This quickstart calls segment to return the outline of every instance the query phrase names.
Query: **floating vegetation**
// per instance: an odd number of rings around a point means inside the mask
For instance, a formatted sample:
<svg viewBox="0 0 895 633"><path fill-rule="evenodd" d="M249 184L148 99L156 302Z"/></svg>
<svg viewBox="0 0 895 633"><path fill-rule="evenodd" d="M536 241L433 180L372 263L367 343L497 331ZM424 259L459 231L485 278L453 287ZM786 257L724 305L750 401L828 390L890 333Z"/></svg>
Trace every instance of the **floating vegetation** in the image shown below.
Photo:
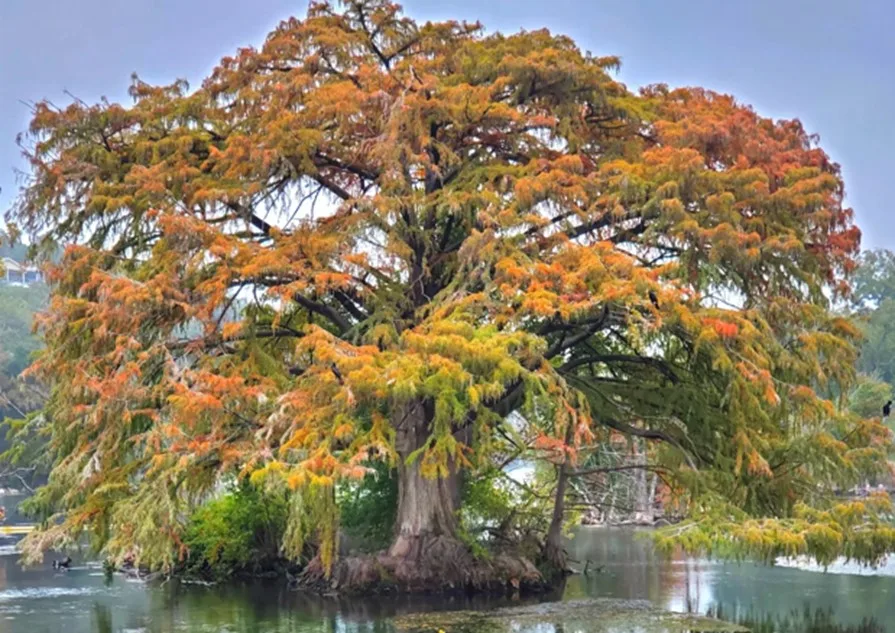
<svg viewBox="0 0 895 633"><path fill-rule="evenodd" d="M397 617L392 621L398 633L635 633L740 633L749 631L745 627L707 617L662 611L646 601L598 599L563 602L554 602L522 607L504 608L486 612L468 611L421 613Z"/></svg>

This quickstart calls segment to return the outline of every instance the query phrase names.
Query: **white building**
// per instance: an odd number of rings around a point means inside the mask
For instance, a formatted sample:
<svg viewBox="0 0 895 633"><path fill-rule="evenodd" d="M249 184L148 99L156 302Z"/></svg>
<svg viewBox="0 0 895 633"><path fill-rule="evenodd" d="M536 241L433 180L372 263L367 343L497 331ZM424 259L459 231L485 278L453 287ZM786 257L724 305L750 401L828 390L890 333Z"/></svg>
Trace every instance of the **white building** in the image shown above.
<svg viewBox="0 0 895 633"><path fill-rule="evenodd" d="M4 257L0 263L0 270L2 270L2 276L0 276L0 283L4 283L14 285L26 286L43 281L43 276L41 272L37 267L20 263L8 257Z"/></svg>

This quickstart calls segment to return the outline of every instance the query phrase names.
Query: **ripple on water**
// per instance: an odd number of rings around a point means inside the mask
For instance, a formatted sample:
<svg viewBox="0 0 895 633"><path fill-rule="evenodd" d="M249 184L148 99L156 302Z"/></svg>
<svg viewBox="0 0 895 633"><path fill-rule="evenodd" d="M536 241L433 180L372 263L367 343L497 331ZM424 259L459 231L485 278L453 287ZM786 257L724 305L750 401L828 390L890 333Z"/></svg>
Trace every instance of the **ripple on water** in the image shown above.
<svg viewBox="0 0 895 633"><path fill-rule="evenodd" d="M51 598L88 595L96 593L96 589L88 588L62 587L32 587L34 588L16 589L11 589L0 591L0 603L17 600Z"/></svg>
<svg viewBox="0 0 895 633"><path fill-rule="evenodd" d="M5 545L0 545L0 556L9 556L18 555L19 553L17 546L14 544L9 545L3 544Z"/></svg>

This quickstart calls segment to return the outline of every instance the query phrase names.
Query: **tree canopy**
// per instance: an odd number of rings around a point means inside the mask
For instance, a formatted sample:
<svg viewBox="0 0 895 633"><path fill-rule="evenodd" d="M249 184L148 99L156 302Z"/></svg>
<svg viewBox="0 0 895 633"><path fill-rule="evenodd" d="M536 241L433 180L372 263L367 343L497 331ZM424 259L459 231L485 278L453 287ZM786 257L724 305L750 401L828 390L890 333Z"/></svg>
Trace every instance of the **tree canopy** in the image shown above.
<svg viewBox="0 0 895 633"><path fill-rule="evenodd" d="M893 541L880 524L855 528L808 507L828 505L831 487L883 462L888 433L876 421L857 420L830 398L854 380L856 328L830 311L830 300L847 295L861 236L844 201L839 169L798 121L768 120L729 96L697 88L649 87L635 94L612 76L619 60L583 52L568 38L544 30L504 35L458 21L418 24L385 0L350 0L339 7L314 1L306 17L283 21L259 48L246 48L223 60L198 89L132 81L133 104L37 104L25 146L32 173L7 220L42 250L65 244L63 261L51 268L52 304L39 323L48 344L34 370L51 381L53 474L34 502L53 520L26 541L32 554L90 531L113 556L136 551L143 562L170 566L181 554L185 509L201 502L223 478L240 477L293 491L285 548L295 557L315 531L327 566L334 556L335 481L363 477L376 460L398 469L399 504L392 558L419 556L419 540L455 538L456 478L483 467L507 444L524 444L572 474L578 450L620 433L658 443L663 476L690 512L716 521L691 543L703 547L743 518L755 519L737 539L776 551L842 551L872 532L862 556L878 557Z"/></svg>

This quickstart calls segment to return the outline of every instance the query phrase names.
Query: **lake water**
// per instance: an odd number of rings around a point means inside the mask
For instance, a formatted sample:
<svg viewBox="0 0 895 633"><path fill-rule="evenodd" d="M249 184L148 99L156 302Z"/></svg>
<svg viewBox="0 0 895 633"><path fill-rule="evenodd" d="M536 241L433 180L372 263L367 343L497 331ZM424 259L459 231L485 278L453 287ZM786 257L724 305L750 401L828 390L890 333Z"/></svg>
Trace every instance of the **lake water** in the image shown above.
<svg viewBox="0 0 895 633"><path fill-rule="evenodd" d="M184 585L173 582L152 587L117 576L108 583L98 565L76 561L72 571L56 574L49 565L36 569L21 569L11 540L0 541L0 633L120 633L230 632L235 633L325 632L330 633L386 633L391 630L387 619L397 614L426 610L461 609L489 609L510 604L510 600L440 600L432 598L322 599L287 590L281 583L256 583L221 586ZM570 578L560 599L604 598L645 599L664 609L684 613L710 614L747 625L762 633L895 633L895 566L884 568L872 576L847 573L821 573L791 568L713 562L683 558L669 560L654 553L648 541L624 530L581 529L568 548L575 560L592 560L596 573ZM7 525L21 520L11 511ZM839 572L861 571L844 566Z"/></svg>

